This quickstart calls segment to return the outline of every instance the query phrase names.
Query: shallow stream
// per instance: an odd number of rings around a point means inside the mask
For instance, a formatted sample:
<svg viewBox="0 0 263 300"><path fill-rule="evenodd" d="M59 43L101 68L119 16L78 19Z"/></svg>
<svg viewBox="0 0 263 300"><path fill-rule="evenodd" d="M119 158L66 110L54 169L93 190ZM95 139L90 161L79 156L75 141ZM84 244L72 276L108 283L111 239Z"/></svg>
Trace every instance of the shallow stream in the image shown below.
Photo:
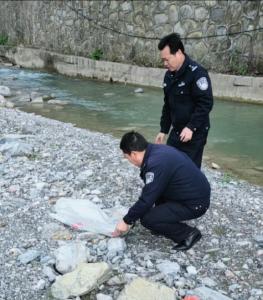
<svg viewBox="0 0 263 300"><path fill-rule="evenodd" d="M137 86L97 81L77 78L70 78L61 75L22 69L5 67L0 69L0 85L7 85L17 96L10 98L24 111L31 112L62 121L72 123L79 127L111 134L119 138L128 130L134 129L142 133L152 142L159 129L159 122L163 99L162 89L143 87L144 93L134 93ZM204 156L205 161L217 163L226 173L226 180L229 180L230 176L235 175L256 184L263 185L263 141L262 137L263 119L263 106L259 105L216 100L211 115L211 128ZM42 95L53 95L57 99L67 103L66 105L54 104L34 104L28 100L35 93Z"/></svg>

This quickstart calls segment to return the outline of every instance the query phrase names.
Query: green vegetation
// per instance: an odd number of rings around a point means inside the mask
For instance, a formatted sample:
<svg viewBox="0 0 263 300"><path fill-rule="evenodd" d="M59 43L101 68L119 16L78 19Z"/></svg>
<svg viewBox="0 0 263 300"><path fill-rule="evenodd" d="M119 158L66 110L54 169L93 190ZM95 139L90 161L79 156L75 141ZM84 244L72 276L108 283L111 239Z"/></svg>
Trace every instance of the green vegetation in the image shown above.
<svg viewBox="0 0 263 300"><path fill-rule="evenodd" d="M229 183L232 179L232 178L231 174L230 174L226 172L225 174L224 172L222 179L222 183Z"/></svg>
<svg viewBox="0 0 263 300"><path fill-rule="evenodd" d="M218 225L214 227L213 230L214 233L219 236L225 236L227 232L227 228L225 226L221 225Z"/></svg>
<svg viewBox="0 0 263 300"><path fill-rule="evenodd" d="M28 156L28 160L33 161L35 161L38 157L39 156L35 153L33 153Z"/></svg>
<svg viewBox="0 0 263 300"><path fill-rule="evenodd" d="M229 72L232 74L239 75L243 76L248 75L252 72L249 69L248 61L244 59L243 60L241 59L242 55L239 53L235 53L230 57L229 66Z"/></svg>
<svg viewBox="0 0 263 300"><path fill-rule="evenodd" d="M6 45L8 41L8 36L4 35L0 35L0 45Z"/></svg>
<svg viewBox="0 0 263 300"><path fill-rule="evenodd" d="M101 60L101 59L103 56L103 52L102 50L97 48L98 49L96 49L91 53L90 58L96 60Z"/></svg>

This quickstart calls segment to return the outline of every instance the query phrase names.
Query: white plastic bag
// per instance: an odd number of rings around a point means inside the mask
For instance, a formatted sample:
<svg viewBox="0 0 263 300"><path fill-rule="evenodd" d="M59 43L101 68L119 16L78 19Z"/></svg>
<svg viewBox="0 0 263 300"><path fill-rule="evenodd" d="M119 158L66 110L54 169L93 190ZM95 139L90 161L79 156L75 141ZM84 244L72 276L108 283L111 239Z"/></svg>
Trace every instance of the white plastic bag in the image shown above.
<svg viewBox="0 0 263 300"><path fill-rule="evenodd" d="M64 198L60 198L56 203L54 207L55 213L50 216L65 224L70 226L75 229L92 232L95 233L110 236L114 230L117 223L126 213L128 210L122 207L103 210L89 200L81 199Z"/></svg>

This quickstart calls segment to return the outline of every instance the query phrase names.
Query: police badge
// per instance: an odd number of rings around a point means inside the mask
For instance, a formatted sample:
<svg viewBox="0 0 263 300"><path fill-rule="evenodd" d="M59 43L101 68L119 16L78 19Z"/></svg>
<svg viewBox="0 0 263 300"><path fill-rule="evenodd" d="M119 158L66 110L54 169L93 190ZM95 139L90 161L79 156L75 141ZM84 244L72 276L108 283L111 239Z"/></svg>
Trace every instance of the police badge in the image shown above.
<svg viewBox="0 0 263 300"><path fill-rule="evenodd" d="M154 173L152 172L147 172L145 176L145 184L149 184L149 183L153 182L154 178Z"/></svg>
<svg viewBox="0 0 263 300"><path fill-rule="evenodd" d="M208 82L206 77L200 77L202 78L198 79L196 83L200 90L207 90L208 88Z"/></svg>

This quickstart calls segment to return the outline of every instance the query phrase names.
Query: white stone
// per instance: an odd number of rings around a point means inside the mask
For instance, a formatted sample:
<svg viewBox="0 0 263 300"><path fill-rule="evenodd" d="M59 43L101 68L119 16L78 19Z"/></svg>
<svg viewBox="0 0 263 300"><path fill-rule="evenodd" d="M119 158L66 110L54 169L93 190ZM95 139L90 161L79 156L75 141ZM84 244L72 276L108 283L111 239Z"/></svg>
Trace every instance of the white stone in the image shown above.
<svg viewBox="0 0 263 300"><path fill-rule="evenodd" d="M262 243L263 245L263 235L255 235L254 238L255 241L260 244Z"/></svg>
<svg viewBox="0 0 263 300"><path fill-rule="evenodd" d="M9 87L5 86L0 86L0 95L5 96L10 96L11 94Z"/></svg>
<svg viewBox="0 0 263 300"><path fill-rule="evenodd" d="M143 88L138 88L134 90L134 93L144 93L144 92Z"/></svg>
<svg viewBox="0 0 263 300"><path fill-rule="evenodd" d="M253 244L249 241L243 240L245 241L237 241L236 244L237 246L242 247L251 247L252 245Z"/></svg>
<svg viewBox="0 0 263 300"><path fill-rule="evenodd" d="M156 283L151 282L142 278L138 278L134 280L133 280L130 284L126 285L124 289L121 293L117 300L151 300L155 299L172 300L176 299L175 291L163 285Z"/></svg>
<svg viewBox="0 0 263 300"><path fill-rule="evenodd" d="M51 99L53 100L48 100L47 103L50 104L62 105L66 105L69 104L69 101L65 101L56 99L57 100Z"/></svg>
<svg viewBox="0 0 263 300"><path fill-rule="evenodd" d="M40 95L39 97L33 98L31 102L34 103L43 103L43 99Z"/></svg>
<svg viewBox="0 0 263 300"><path fill-rule="evenodd" d="M85 242L80 241L72 243L69 243L58 248L55 252L56 264L56 268L60 273L64 274L72 271L76 268L78 264L83 262L87 262L88 259L90 254L89 253L89 249L85 247Z"/></svg>
<svg viewBox="0 0 263 300"><path fill-rule="evenodd" d="M14 108L14 106L15 106L13 102L9 101L6 101L5 106L5 107L10 108Z"/></svg>
<svg viewBox="0 0 263 300"><path fill-rule="evenodd" d="M19 156L29 156L34 153L33 152L34 150L32 145L24 143L25 142L15 142L15 141L13 142L5 143L1 145L0 146L0 152L1 152L6 155L14 157Z"/></svg>
<svg viewBox="0 0 263 300"><path fill-rule="evenodd" d="M223 269L221 270L226 269L226 265L221 261L218 261L218 262L214 264L214 267L217 269Z"/></svg>
<svg viewBox="0 0 263 300"><path fill-rule="evenodd" d="M38 258L41 254L38 250L30 249L32 250L29 250L22 254L18 256L18 259L21 263L26 264Z"/></svg>
<svg viewBox="0 0 263 300"><path fill-rule="evenodd" d="M21 250L17 248L11 248L8 253L8 254L13 256L17 256L21 254Z"/></svg>
<svg viewBox="0 0 263 300"><path fill-rule="evenodd" d="M186 268L189 275L196 275L197 273L197 271L195 267L193 266L187 266L187 268Z"/></svg>
<svg viewBox="0 0 263 300"><path fill-rule="evenodd" d="M120 276L115 276L109 279L107 283L108 285L112 286L116 285L120 285L126 283L125 278L123 276L119 275Z"/></svg>
<svg viewBox="0 0 263 300"><path fill-rule="evenodd" d="M46 284L45 280L41 279L40 279L36 285L34 286L33 287L34 290L38 291L39 290L43 290L45 288Z"/></svg>
<svg viewBox="0 0 263 300"><path fill-rule="evenodd" d="M124 239L122 238L120 238L116 237L118 238L113 238L109 239L108 244L108 252L110 253L114 253L123 252L126 248L126 243Z"/></svg>
<svg viewBox="0 0 263 300"><path fill-rule="evenodd" d="M96 295L96 300L113 300L113 298L111 296L100 293Z"/></svg>
<svg viewBox="0 0 263 300"><path fill-rule="evenodd" d="M77 268L72 272L71 272L59 277L51 287L51 292L53 296L58 299L66 299L79 296L84 295L88 293L92 290L100 285L108 279L111 273L109 265L104 262L99 263L83 263L79 264Z"/></svg>
<svg viewBox="0 0 263 300"><path fill-rule="evenodd" d="M132 9L132 4L127 1L121 4L121 9L126 12L130 12Z"/></svg>
<svg viewBox="0 0 263 300"><path fill-rule="evenodd" d="M0 107L5 107L6 105L6 98L5 100L4 96L0 95Z"/></svg>
<svg viewBox="0 0 263 300"><path fill-rule="evenodd" d="M255 288L251 289L250 293L252 297L253 296L259 296L263 295L263 290L262 289L258 289Z"/></svg>
<svg viewBox="0 0 263 300"><path fill-rule="evenodd" d="M165 14L156 14L154 17L154 18L156 25L160 25L165 24L168 20L168 16Z"/></svg>
<svg viewBox="0 0 263 300"><path fill-rule="evenodd" d="M230 300L232 299L218 292L206 287L202 286L203 287L194 288L196 289L192 290L193 295L195 295L199 297L203 300Z"/></svg>
<svg viewBox="0 0 263 300"><path fill-rule="evenodd" d="M212 161L211 166L213 169L220 169L220 166L217 164L213 162Z"/></svg>
<svg viewBox="0 0 263 300"><path fill-rule="evenodd" d="M177 263L166 260L160 263L156 266L159 271L166 275L171 274L177 274L180 270L180 265Z"/></svg>
<svg viewBox="0 0 263 300"><path fill-rule="evenodd" d="M88 169L88 170L83 171L77 175L76 179L82 181L86 181L88 178L89 177L93 175L93 171Z"/></svg>
<svg viewBox="0 0 263 300"><path fill-rule="evenodd" d="M48 278L49 282L53 282L55 281L57 276L56 275L53 269L52 268L48 266L44 266L43 268L43 272L46 277Z"/></svg>
<svg viewBox="0 0 263 300"><path fill-rule="evenodd" d="M203 278L201 280L202 284L207 286L209 287L213 287L217 285L217 283L212 279L208 277Z"/></svg>
<svg viewBox="0 0 263 300"><path fill-rule="evenodd" d="M175 24L178 20L178 15L177 6L175 5L171 5L169 11L169 21L173 24Z"/></svg>

